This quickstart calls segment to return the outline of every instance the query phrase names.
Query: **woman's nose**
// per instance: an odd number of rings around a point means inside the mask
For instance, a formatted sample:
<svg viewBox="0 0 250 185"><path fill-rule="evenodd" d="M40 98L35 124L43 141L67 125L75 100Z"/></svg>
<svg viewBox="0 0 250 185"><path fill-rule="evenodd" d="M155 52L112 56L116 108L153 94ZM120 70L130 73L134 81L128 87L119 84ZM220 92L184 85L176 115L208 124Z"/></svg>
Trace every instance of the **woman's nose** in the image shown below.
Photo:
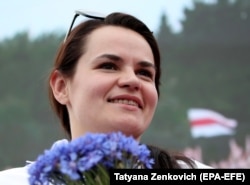
<svg viewBox="0 0 250 185"><path fill-rule="evenodd" d="M141 87L141 82L137 75L136 75L134 71L130 70L123 72L120 77L118 83L120 87L124 87L134 90L139 90Z"/></svg>

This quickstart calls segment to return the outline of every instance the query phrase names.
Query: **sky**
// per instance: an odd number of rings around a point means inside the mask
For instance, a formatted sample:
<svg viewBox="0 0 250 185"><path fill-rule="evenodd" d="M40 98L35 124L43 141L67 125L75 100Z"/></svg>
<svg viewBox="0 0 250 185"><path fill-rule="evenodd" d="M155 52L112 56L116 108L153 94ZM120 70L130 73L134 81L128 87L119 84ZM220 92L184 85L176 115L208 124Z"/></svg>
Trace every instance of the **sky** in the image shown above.
<svg viewBox="0 0 250 185"><path fill-rule="evenodd" d="M169 24L175 33L181 30L181 25L180 21L184 19L183 8L193 8L193 0L116 0L118 1L112 0L0 0L0 40L12 37L19 32L28 31L30 37L36 37L43 33L54 32L58 31L65 32L69 26L74 14L74 11L80 9L98 12L106 14L116 11L120 11L131 14L142 20L152 31L156 32L159 26L162 13L167 15Z"/></svg>

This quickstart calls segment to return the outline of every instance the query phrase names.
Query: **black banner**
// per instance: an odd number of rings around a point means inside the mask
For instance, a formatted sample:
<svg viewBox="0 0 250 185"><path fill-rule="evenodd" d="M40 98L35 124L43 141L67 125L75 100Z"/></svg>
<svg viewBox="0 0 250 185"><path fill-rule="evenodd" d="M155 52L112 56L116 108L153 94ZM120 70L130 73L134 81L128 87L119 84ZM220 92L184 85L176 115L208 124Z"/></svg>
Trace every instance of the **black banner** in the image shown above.
<svg viewBox="0 0 250 185"><path fill-rule="evenodd" d="M169 184L183 184L181 185L190 184L220 184L231 183L231 181L234 185L241 184L250 184L250 169L149 169L151 170L145 169L114 169L110 171L110 185L123 185L127 184L131 185L138 184Z"/></svg>

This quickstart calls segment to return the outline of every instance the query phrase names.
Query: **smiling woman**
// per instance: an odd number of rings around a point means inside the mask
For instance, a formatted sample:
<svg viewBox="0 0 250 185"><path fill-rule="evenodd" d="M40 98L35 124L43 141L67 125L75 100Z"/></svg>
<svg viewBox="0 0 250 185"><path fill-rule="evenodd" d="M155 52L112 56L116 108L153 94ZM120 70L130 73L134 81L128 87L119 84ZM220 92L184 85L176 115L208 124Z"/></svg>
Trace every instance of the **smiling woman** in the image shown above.
<svg viewBox="0 0 250 185"><path fill-rule="evenodd" d="M154 114L157 105L159 89L160 67L160 57L157 44L151 32L143 23L131 16L120 13L113 13L102 19L98 16L87 16L93 18L80 24L70 31L67 38L59 50L50 78L50 96L52 104L70 138L75 138L83 134L88 131L95 132L100 132L121 131L128 135L133 135L137 140L149 125ZM138 104L138 108L131 104L131 102ZM86 12L80 15L86 16ZM66 110L65 115L61 113ZM130 102L126 104L123 103Z"/></svg>
<svg viewBox="0 0 250 185"><path fill-rule="evenodd" d="M116 12L102 18L91 17L91 19L79 24L67 34L65 41L61 44L49 77L49 96L52 106L68 136L68 140L74 140L84 135L88 132L97 133L121 132L127 136L131 136L139 142L142 135L150 125L156 109L159 97L160 71L160 56L157 43L152 33L145 24L133 16L123 13ZM148 146L155 162L152 168L197 168L205 166L182 155L175 155L171 154L166 151L154 146ZM8 184L13 183L16 175L20 178L18 184L27 184L27 170L29 166L24 167L26 168L8 170L0 173L0 184ZM86 16L86 13L77 11L77 14ZM55 144L60 146L60 141Z"/></svg>
<svg viewBox="0 0 250 185"><path fill-rule="evenodd" d="M70 134L73 139L89 131L94 132L103 132L120 131L139 139L142 133L148 126L154 113L158 98L154 81L155 77L155 73L154 68L145 67L145 65L141 65L141 61L148 61L151 65L146 66L154 66L154 59L150 47L144 39L137 33L128 29L123 28L119 26L107 25L99 28L92 31L88 36L85 49L75 65L75 71L73 75L65 77L65 72L59 68L52 73L50 82L55 99L62 105L67 107L70 120L69 122L71 130ZM140 106L135 106L127 102L132 102Z"/></svg>

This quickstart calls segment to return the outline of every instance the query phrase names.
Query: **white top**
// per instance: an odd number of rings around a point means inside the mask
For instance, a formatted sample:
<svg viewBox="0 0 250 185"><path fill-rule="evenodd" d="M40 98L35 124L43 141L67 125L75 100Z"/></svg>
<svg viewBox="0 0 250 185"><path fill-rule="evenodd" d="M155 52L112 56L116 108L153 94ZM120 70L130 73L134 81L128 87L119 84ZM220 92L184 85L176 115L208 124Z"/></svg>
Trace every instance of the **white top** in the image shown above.
<svg viewBox="0 0 250 185"><path fill-rule="evenodd" d="M28 177L29 179L28 171L29 165L26 165L28 166L13 168L1 171L0 172L0 185L29 185ZM199 169L204 169L213 168L211 167L206 165L195 160L196 168ZM68 142L65 138L64 140L60 140L54 143L52 147L53 147L64 142ZM180 161L180 163L183 167L185 170L185 168L189 168L184 162Z"/></svg>
<svg viewBox="0 0 250 185"><path fill-rule="evenodd" d="M0 184L3 185L29 185L28 178L28 173L27 168L28 170L28 166L23 167L15 168L14 168L2 171L0 171Z"/></svg>

